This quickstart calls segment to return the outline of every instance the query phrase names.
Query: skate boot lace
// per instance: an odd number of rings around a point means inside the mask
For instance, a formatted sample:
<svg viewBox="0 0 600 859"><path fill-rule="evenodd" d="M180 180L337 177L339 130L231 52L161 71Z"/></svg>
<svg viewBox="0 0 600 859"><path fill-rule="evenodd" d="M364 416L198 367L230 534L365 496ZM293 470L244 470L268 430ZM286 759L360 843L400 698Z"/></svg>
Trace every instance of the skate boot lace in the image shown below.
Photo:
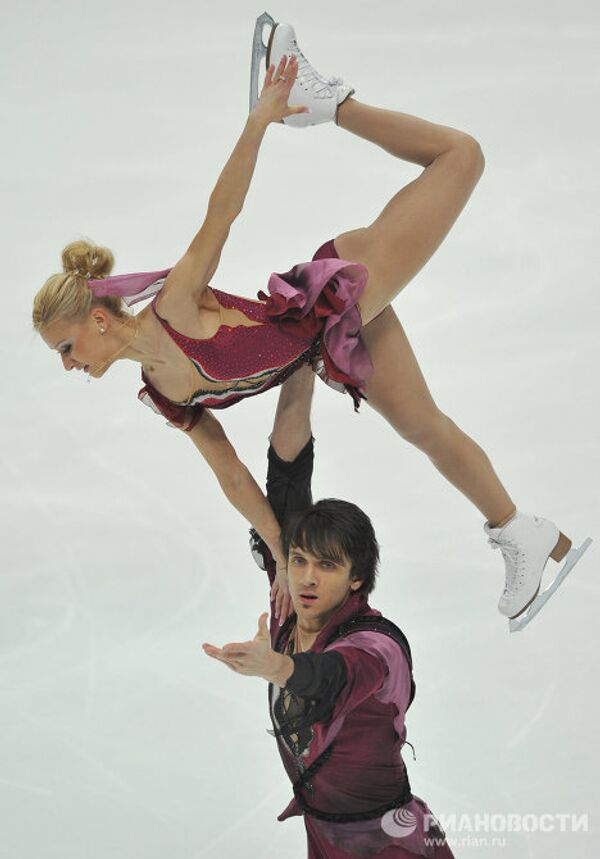
<svg viewBox="0 0 600 859"><path fill-rule="evenodd" d="M331 77L327 79L318 74L299 48L296 40L294 38L291 43L298 58L298 79L300 83L307 83L312 90L315 97L320 98L329 97L333 95L331 88L343 84L343 79L336 77Z"/></svg>
<svg viewBox="0 0 600 859"><path fill-rule="evenodd" d="M495 549L500 549L504 559L506 567L506 581L503 596L512 596L515 592L522 579L521 561L523 560L524 556L516 543L505 541L501 542L489 537L487 542Z"/></svg>

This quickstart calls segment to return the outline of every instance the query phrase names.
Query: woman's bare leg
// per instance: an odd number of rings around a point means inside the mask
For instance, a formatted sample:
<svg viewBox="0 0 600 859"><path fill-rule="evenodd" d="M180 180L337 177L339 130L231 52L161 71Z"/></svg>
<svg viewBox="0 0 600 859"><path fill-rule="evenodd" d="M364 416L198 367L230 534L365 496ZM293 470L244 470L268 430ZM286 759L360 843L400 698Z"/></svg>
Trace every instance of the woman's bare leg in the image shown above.
<svg viewBox="0 0 600 859"><path fill-rule="evenodd" d="M485 452L448 417L439 410L433 400L402 326L392 308L388 307L379 317L363 328L363 337L374 365L374 371L367 388L368 403L387 420L401 436L426 453L438 470L469 499L473 502L491 524L496 526L511 518L515 510L515 505L499 480ZM311 436L310 416L315 376L311 367L305 364L281 386L271 438L271 444L280 458L292 462L304 447Z"/></svg>
<svg viewBox="0 0 600 859"><path fill-rule="evenodd" d="M364 326L362 334L375 368L367 387L368 403L384 417L402 437L426 453L438 470L476 506L492 525L501 525L515 514L515 505L497 476L486 453L446 415L439 410L430 393L406 335L390 303L399 292L418 272L441 243L465 205L483 170L484 160L479 144L468 134L403 113L367 106L351 98L338 107L337 125L378 145L395 157L421 165L425 168L419 177L396 193L370 226L347 232L335 238L336 251L341 258L365 264L369 272L367 285L359 303Z"/></svg>
<svg viewBox="0 0 600 859"><path fill-rule="evenodd" d="M394 156L424 166L422 174L394 195L374 222L369 226L342 234L335 239L336 250L341 258L362 263L368 268L369 276L366 287L359 303L364 324L373 319L419 271L441 243L462 210L483 171L484 159L478 143L473 137L450 127L435 124L410 115L369 106L349 98L338 108L337 125L377 144Z"/></svg>
<svg viewBox="0 0 600 859"><path fill-rule="evenodd" d="M497 476L486 453L446 415L435 404L403 328L392 308L388 307L378 317L363 328L362 334L373 363L374 371L366 389L369 404L384 417L402 437L426 453L439 472L473 503L493 526L498 526L509 520L515 512L515 505Z"/></svg>

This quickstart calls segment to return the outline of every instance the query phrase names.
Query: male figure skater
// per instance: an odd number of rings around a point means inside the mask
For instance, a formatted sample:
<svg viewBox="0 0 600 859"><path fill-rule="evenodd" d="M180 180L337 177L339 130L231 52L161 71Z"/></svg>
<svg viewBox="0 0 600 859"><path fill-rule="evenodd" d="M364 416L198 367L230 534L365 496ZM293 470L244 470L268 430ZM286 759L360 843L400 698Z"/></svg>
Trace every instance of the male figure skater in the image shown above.
<svg viewBox="0 0 600 859"><path fill-rule="evenodd" d="M267 627L267 612L260 616L257 634L252 641L228 644L221 648L204 643L204 652L242 674L262 677L269 682L270 713L281 757L294 791L294 798L278 819L304 814L309 859L341 859L376 856L380 859L421 856L450 859L453 855L436 820L423 800L412 794L401 752L406 736L404 717L414 695L410 647L401 631L366 602L374 584L380 552L369 517L355 505L335 498L312 503L313 440L309 418L314 376L309 367L303 367L282 386L268 456L267 496L282 527L282 545L288 560L288 583L294 611L280 627L271 602L271 624ZM273 583L276 567L266 545L253 533L254 553Z"/></svg>

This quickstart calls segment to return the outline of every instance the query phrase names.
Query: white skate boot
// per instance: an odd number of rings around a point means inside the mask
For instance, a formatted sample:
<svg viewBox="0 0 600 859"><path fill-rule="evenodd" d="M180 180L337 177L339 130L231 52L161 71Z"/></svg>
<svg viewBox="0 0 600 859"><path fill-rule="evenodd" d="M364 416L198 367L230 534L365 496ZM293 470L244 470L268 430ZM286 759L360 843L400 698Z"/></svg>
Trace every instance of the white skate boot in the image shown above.
<svg viewBox="0 0 600 859"><path fill-rule="evenodd" d="M587 539L579 549L572 549L572 543L551 520L518 512L507 524L499 528L491 528L487 522L483 526L489 542L494 549L500 549L504 558L506 569L506 584L498 605L499 611L510 619L510 632L523 629L553 594L590 544L591 540ZM564 565L549 587L539 594L543 571L549 558L559 562L565 559Z"/></svg>
<svg viewBox="0 0 600 859"><path fill-rule="evenodd" d="M272 63L276 67L283 55L295 55L298 62L298 74L287 103L291 106L307 106L312 112L292 115L284 118L283 123L295 127L305 127L335 120L338 106L356 91L352 87L346 86L341 78L333 77L326 79L315 70L298 47L294 28L289 24L278 24L266 12L257 19L253 44L250 96L250 112L258 102L258 77L261 58L265 57L267 70ZM262 38L263 26L269 24L272 28L270 34L268 45L264 45Z"/></svg>

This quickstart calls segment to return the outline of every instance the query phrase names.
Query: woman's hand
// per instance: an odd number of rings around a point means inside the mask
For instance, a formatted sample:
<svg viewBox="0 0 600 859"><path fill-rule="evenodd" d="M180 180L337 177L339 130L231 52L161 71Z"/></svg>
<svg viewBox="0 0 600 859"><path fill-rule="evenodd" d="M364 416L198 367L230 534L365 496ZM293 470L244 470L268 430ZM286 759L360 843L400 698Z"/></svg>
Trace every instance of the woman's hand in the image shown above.
<svg viewBox="0 0 600 859"><path fill-rule="evenodd" d="M288 103L289 95L297 76L298 67L296 57L292 55L289 59L284 55L276 68L272 64L268 69L259 100L251 114L266 124L273 122L279 122L285 117L296 114L310 112L309 108L305 106L290 107Z"/></svg>
<svg viewBox="0 0 600 859"><path fill-rule="evenodd" d="M289 615L293 612L293 608L288 586L287 568L285 563L277 563L276 568L276 576L273 582L270 595L271 601L275 601L275 615L279 620L280 627Z"/></svg>

